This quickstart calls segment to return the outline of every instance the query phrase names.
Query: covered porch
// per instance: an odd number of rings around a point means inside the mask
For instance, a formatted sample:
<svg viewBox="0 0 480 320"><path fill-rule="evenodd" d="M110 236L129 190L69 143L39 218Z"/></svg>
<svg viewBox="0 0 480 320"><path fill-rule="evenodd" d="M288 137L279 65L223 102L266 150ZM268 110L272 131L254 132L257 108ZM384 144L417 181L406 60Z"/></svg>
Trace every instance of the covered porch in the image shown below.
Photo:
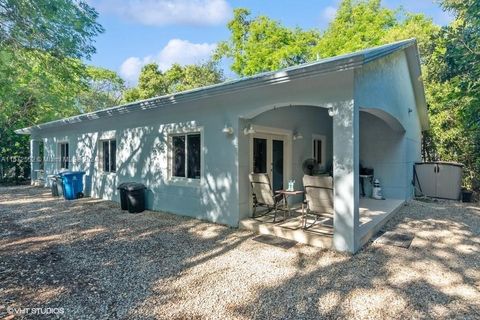
<svg viewBox="0 0 480 320"><path fill-rule="evenodd" d="M265 216L258 218L247 218L240 221L239 227L257 233L267 235L271 235L296 241L300 243L327 249L334 249L333 243L334 225L333 217L329 218L327 217L319 219L320 221L308 229L302 229L303 222L301 205L297 204L287 219L272 223L271 217ZM405 200L394 199L378 200L366 198L361 198L359 204L360 220L359 227L360 244L363 245L369 241L384 225L404 204ZM312 223L310 217L308 223Z"/></svg>
<svg viewBox="0 0 480 320"><path fill-rule="evenodd" d="M350 252L355 252L368 242L401 207L408 197L407 166L403 161L404 153L404 131L401 125L390 115L356 107L352 101L322 106L293 106L277 107L241 120L240 128L244 128L239 145L240 179L245 179L241 184L243 206L239 227L261 234L277 236L313 246ZM301 191L305 190L302 182L304 175L322 175L332 177L333 183L332 201L333 213L329 216L320 216L310 228L303 228L302 204L305 198L305 194L292 196L288 199L290 211L286 218L281 213L279 219L274 222L272 215L268 215L252 218L252 189L248 179L248 173L265 173L269 175L272 194L286 188L289 180L295 180L295 190ZM372 184L373 176L386 184L384 199L372 199ZM373 169L372 179L365 181L365 188L361 188L360 167L367 167ZM313 173L305 172L305 161L311 159L319 163ZM315 216L307 215L307 224L311 224Z"/></svg>

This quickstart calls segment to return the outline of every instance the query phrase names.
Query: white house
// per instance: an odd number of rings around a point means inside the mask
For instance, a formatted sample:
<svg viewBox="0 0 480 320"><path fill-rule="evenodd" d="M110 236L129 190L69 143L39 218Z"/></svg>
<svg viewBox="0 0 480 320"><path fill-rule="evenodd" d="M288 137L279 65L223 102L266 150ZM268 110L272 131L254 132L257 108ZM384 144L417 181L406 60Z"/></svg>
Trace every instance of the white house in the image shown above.
<svg viewBox="0 0 480 320"><path fill-rule="evenodd" d="M119 201L117 186L124 181L138 181L147 185L147 208L179 214L235 226L251 215L251 195L248 173L253 170L270 172L273 188L282 188L291 178L296 180L297 188L301 188L303 160L314 157L324 169L333 168L335 210L331 245L338 250L356 252L401 204L412 197L413 189L411 184L413 163L421 159L421 133L429 127L417 45L415 40L406 40L341 56L224 83L136 102L21 129L17 133L31 135L32 180L40 164L35 158L44 147L44 166L47 176L64 168L86 171L87 189L92 197ZM382 184L385 201L360 198L359 166L372 167ZM67 155L70 161L60 161Z"/></svg>

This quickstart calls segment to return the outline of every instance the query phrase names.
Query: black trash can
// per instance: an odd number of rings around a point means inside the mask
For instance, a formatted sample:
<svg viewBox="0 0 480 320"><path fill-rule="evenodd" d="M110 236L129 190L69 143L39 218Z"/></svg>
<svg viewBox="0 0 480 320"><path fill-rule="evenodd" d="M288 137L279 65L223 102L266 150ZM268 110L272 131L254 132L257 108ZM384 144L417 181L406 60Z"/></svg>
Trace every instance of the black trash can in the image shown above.
<svg viewBox="0 0 480 320"><path fill-rule="evenodd" d="M136 183L132 182L125 185L124 187L126 191L127 203L129 213L139 213L145 211L145 192L146 186L140 183Z"/></svg>
<svg viewBox="0 0 480 320"><path fill-rule="evenodd" d="M57 183L57 179L55 175L51 175L48 177L51 181L51 192L52 196L56 197L59 196L58 188Z"/></svg>
<svg viewBox="0 0 480 320"><path fill-rule="evenodd" d="M128 208L127 198L127 194L126 187L129 183L128 182L126 183L122 183L116 188L118 189L120 193L120 197L121 209L123 210L127 210Z"/></svg>
<svg viewBox="0 0 480 320"><path fill-rule="evenodd" d="M57 175L54 177L55 183L56 181L57 192L59 196L64 196L63 184L63 180L61 176L62 175Z"/></svg>

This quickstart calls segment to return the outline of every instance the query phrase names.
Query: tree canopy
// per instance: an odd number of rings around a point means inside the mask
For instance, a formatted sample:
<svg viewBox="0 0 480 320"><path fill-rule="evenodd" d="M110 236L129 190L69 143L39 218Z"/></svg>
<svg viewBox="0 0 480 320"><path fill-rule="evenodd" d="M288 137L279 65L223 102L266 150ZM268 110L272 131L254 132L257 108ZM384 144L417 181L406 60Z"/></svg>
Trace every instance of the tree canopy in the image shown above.
<svg viewBox="0 0 480 320"><path fill-rule="evenodd" d="M229 40L220 43L216 52L215 56L217 60L223 57L231 58L233 60L231 69L241 76L247 76L266 71L274 70L306 62L311 60L311 51L318 43L320 33L315 30L304 31L299 28L290 29L281 25L281 23L264 16L260 16L253 19L249 19L250 11L244 8L234 9L234 17L228 24L231 35Z"/></svg>
<svg viewBox="0 0 480 320"><path fill-rule="evenodd" d="M349 0L344 0L341 3L334 19L322 35L318 45L313 50L322 57L328 57L340 54L347 53L370 47L375 46L383 42L382 39L387 35L390 30L398 24L395 11L382 7L379 0L375 0L356 2Z"/></svg>
<svg viewBox="0 0 480 320"><path fill-rule="evenodd" d="M89 66L86 69L86 76L87 86L76 96L76 105L79 113L93 112L118 105L122 102L123 94L126 88L124 80L115 72L104 68Z"/></svg>
<svg viewBox="0 0 480 320"><path fill-rule="evenodd" d="M93 42L94 37L103 31L103 27L97 22L98 13L84 1L52 0L0 0L0 44L26 49L40 50L54 56L76 58L90 57L96 51Z"/></svg>
<svg viewBox="0 0 480 320"><path fill-rule="evenodd" d="M96 21L98 15L94 9L82 1L56 0L0 0L0 158L15 156L25 157L29 155L28 148L28 137L16 135L12 130L78 113L76 106L77 96L88 88L87 68L79 58L88 58L96 51L93 45L94 37L104 30ZM27 175L28 161L20 163L5 163L3 160L0 164L2 171L15 168L17 178L21 170Z"/></svg>
<svg viewBox="0 0 480 320"><path fill-rule="evenodd" d="M125 102L130 102L141 99L145 99L195 88L218 83L224 81L223 73L214 62L208 62L203 64L182 66L176 63L169 69L164 72L161 71L156 63L151 63L146 65L142 68L137 86L133 88L126 90L124 94L124 98Z"/></svg>
<svg viewBox="0 0 480 320"><path fill-rule="evenodd" d="M431 44L431 58L428 65L428 71L426 79L431 125L431 130L427 135L431 144L430 157L445 160L461 162L465 164L466 172L465 181L467 185L476 189L480 189L480 42L480 4L473 0L460 1L456 0L445 0L441 2L443 7L454 15L454 21L440 30Z"/></svg>

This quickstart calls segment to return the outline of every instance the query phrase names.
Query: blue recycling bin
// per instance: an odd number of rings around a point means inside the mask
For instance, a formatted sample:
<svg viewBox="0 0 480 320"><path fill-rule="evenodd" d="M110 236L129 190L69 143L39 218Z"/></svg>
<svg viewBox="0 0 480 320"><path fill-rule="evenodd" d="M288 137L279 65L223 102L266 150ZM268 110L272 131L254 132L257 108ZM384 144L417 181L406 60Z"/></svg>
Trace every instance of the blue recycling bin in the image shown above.
<svg viewBox="0 0 480 320"><path fill-rule="evenodd" d="M82 171L76 171L72 172L65 172L61 174L62 179L63 183L63 193L66 200L72 200L83 197L83 175L86 173Z"/></svg>

